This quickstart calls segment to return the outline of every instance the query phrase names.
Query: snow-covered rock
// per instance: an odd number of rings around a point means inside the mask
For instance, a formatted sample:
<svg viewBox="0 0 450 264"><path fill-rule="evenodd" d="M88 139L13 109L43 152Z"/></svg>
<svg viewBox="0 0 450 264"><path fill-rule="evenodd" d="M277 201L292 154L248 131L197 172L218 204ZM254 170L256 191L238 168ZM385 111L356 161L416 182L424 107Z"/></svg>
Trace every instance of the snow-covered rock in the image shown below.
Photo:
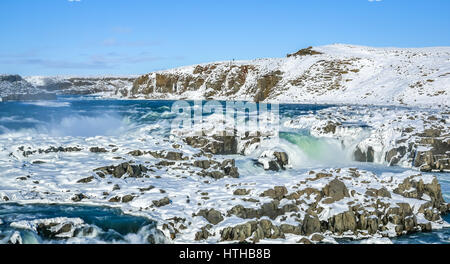
<svg viewBox="0 0 450 264"><path fill-rule="evenodd" d="M35 86L18 75L0 75L0 101L19 100L31 100L48 99L52 99L52 95L48 93L41 89L35 87Z"/></svg>
<svg viewBox="0 0 450 264"><path fill-rule="evenodd" d="M136 78L132 76L109 76L87 77L70 76L66 77L58 76L54 77L42 76L31 76L23 78L36 87L50 92L54 92L60 94L80 94L84 95L89 94L96 94L103 95L107 97L127 96Z"/></svg>

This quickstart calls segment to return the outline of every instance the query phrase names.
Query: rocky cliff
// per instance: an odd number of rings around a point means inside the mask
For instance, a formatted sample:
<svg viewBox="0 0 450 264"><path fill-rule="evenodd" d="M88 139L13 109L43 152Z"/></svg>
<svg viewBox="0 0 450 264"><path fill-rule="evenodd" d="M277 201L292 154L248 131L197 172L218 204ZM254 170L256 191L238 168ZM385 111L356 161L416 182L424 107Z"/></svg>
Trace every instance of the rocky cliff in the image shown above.
<svg viewBox="0 0 450 264"><path fill-rule="evenodd" d="M293 102L306 103L347 103L409 105L450 105L450 48L423 48L419 49L375 48L346 45L331 45L303 49L284 58L260 59L249 61L218 62L184 67L163 71L154 72L138 77L127 95L133 98L160 99L188 99L197 98L210 99Z"/></svg>

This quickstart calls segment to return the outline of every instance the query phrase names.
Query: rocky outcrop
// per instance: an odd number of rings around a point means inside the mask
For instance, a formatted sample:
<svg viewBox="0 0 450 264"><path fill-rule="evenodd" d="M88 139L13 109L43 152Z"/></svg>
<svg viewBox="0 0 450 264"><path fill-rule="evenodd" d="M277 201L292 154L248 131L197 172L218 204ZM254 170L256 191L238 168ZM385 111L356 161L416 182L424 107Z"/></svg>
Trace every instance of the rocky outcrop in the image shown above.
<svg viewBox="0 0 450 264"><path fill-rule="evenodd" d="M183 139L187 144L196 148L199 148L208 153L222 155L237 154L238 152L237 140L236 136L224 136L214 135L211 137L201 137L197 136L191 137L186 137Z"/></svg>
<svg viewBox="0 0 450 264"><path fill-rule="evenodd" d="M37 234L45 239L61 239L75 237L78 233L87 231L86 228L89 228L82 219L76 218L69 218L59 217L61 218L41 219L30 221L23 221L15 222L11 223L11 227L21 229L28 229L36 232ZM91 231L92 234L92 228Z"/></svg>
<svg viewBox="0 0 450 264"><path fill-rule="evenodd" d="M116 178L121 178L125 175L127 175L127 177L136 178L140 178L145 176L145 174L148 170L145 166L141 165L134 165L127 162L126 162L115 166L114 165L105 167L98 168L94 170L97 174L99 176L104 178L106 174L107 175L111 175Z"/></svg>
<svg viewBox="0 0 450 264"><path fill-rule="evenodd" d="M334 179L322 189L323 194L328 198L322 202L327 203L332 203L340 200L346 197L349 197L349 193L347 188L345 184L341 181L337 179Z"/></svg>
<svg viewBox="0 0 450 264"><path fill-rule="evenodd" d="M323 54L323 53L313 50L313 47L309 47L300 50L292 54L288 54L287 57L303 56L307 56L318 55Z"/></svg>
<svg viewBox="0 0 450 264"><path fill-rule="evenodd" d="M214 225L216 225L222 221L224 220L224 218L220 212L214 209L211 209L207 210L202 210L197 213L197 216L201 216L205 218L208 222Z"/></svg>
<svg viewBox="0 0 450 264"><path fill-rule="evenodd" d="M153 205L157 207L162 207L170 204L171 202L169 198L167 197L164 198L159 200L155 200L153 201Z"/></svg>
<svg viewBox="0 0 450 264"><path fill-rule="evenodd" d="M355 161L364 162L374 162L374 149L370 146L366 149L368 150L362 150L358 147L356 147L356 149L354 153L354 159Z"/></svg>
<svg viewBox="0 0 450 264"><path fill-rule="evenodd" d="M224 229L220 232L222 241L244 241L251 236L254 243L259 242L260 240L265 238L270 239L285 238L284 234L281 232L280 228L272 224L272 222L268 220L263 220L259 221L252 221L245 224L240 225L233 227L229 227Z"/></svg>
<svg viewBox="0 0 450 264"><path fill-rule="evenodd" d="M289 164L289 158L286 152L276 151L264 151L260 156L257 161L257 164L262 166L266 170L270 170L274 171L285 170L287 165Z"/></svg>

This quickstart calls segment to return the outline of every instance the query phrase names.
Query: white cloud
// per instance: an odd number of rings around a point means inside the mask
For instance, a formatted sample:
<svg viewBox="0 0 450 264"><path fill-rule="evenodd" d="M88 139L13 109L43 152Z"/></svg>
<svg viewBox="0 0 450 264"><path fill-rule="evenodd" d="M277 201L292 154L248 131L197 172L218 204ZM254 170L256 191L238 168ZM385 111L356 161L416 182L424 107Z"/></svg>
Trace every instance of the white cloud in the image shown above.
<svg viewBox="0 0 450 264"><path fill-rule="evenodd" d="M370 2L381 2L383 0L367 0Z"/></svg>
<svg viewBox="0 0 450 264"><path fill-rule="evenodd" d="M67 0L70 2L81 2L81 0Z"/></svg>

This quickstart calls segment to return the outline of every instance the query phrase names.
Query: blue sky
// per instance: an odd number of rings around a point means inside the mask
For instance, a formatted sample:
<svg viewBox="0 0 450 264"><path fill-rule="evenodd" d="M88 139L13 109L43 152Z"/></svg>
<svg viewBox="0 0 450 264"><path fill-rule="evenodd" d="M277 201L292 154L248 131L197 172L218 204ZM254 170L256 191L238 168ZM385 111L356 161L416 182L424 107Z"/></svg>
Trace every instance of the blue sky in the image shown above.
<svg viewBox="0 0 450 264"><path fill-rule="evenodd" d="M194 0L163 1L151 0L0 0L0 73L15 73L23 75L117 75L138 74L185 65L221 60L250 59L265 57L282 57L303 47L336 43L343 43L374 46L418 47L431 46L450 46L450 0L384 0L380 1L358 0L298 0L288 1L242 0L238 1Z"/></svg>

